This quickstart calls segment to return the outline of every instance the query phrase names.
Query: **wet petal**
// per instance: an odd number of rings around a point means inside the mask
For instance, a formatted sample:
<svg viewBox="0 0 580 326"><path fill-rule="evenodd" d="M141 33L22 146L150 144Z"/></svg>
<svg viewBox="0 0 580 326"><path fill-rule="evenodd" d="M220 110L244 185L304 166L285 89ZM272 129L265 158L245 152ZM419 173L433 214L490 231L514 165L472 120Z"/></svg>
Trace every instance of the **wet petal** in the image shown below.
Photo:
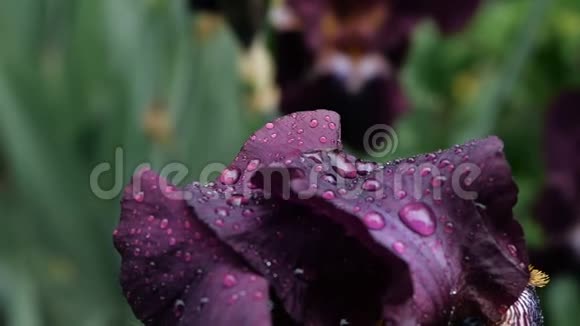
<svg viewBox="0 0 580 326"><path fill-rule="evenodd" d="M400 303L411 295L410 282L405 264L391 253L379 250L367 236L369 245L365 246L350 234L353 230L348 230L305 207L284 201L269 200L255 193L251 198L241 206L229 205L226 196L202 202L191 201L197 214L229 245L272 284L287 310L297 321L315 325L337 325L344 319L355 325L370 325L380 319L383 302ZM192 192L202 198L204 190L192 188Z"/></svg>
<svg viewBox="0 0 580 326"><path fill-rule="evenodd" d="M114 243L122 258L121 281L124 293L137 317L147 325L270 325L270 311L268 301L268 283L243 264L230 249L220 243L211 231L191 214L191 210L181 198L183 193L150 171L143 171L134 177L134 183L128 186L124 192L120 224L114 233Z"/></svg>
<svg viewBox="0 0 580 326"><path fill-rule="evenodd" d="M189 201L198 216L225 242L266 278L270 281L285 308L297 321L315 325L330 325L348 322L355 325L372 324L380 320L382 307L385 302L394 304L410 298L411 284L409 274L405 264L393 254L382 250L374 244L368 236L366 245L346 231L342 226L305 207L281 200L275 200L262 196L267 185L251 178L259 169L283 167L304 160L308 152L334 150L340 147L338 136L340 127L337 114L321 110L290 115L268 124L252 136L234 162L213 185L189 187L193 198ZM302 175L294 175L290 170L288 175L272 175L272 181L279 184Z"/></svg>
<svg viewBox="0 0 580 326"><path fill-rule="evenodd" d="M340 128L339 117L334 111L321 110L298 112L277 119L267 124L261 129L254 133L244 145L241 151L229 168L237 170L240 174L241 178L228 186L240 186L238 182L249 181L249 177L259 168L275 163L283 163L294 158L300 157L301 153L310 151L338 149L343 148L340 139Z"/></svg>
<svg viewBox="0 0 580 326"><path fill-rule="evenodd" d="M517 197L517 189L512 179L510 169L502 152L503 144L496 138L490 138L443 151L375 167L371 173L365 165L372 163L358 162L342 152L319 152L316 160L308 159L290 166L300 172L292 175L303 175L302 182L295 180L289 183L293 191L291 201L296 205L308 205L311 210L341 225L369 248L369 238L384 251L394 253L408 263L414 284L413 299L402 305L385 305L384 318L397 324L408 322L419 323L445 323L451 319L459 319L473 315L481 315L486 319L498 321L507 308L515 301L526 286L528 280L527 259L521 226L513 219L512 209ZM272 196L280 196L279 188L273 188Z"/></svg>

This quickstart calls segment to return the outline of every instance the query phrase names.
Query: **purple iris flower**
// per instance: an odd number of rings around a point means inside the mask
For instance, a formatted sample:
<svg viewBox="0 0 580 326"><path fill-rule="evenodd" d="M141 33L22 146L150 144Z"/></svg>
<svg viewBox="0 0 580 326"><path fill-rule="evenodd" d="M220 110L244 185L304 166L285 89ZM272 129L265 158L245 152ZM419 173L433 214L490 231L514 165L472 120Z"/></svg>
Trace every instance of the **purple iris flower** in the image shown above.
<svg viewBox="0 0 580 326"><path fill-rule="evenodd" d="M546 116L544 148L544 160L546 168L546 179L545 184L536 204L536 217L545 232L546 238L546 249L533 255L534 260L552 273L566 271L580 271L580 134L580 112L578 108L580 104L580 90L571 90L562 93L553 101L548 110Z"/></svg>
<svg viewBox="0 0 580 326"><path fill-rule="evenodd" d="M123 292L137 317L147 325L454 325L481 325L492 322L513 325L513 320L541 321L534 289L530 284L530 274L522 229L513 216L512 209L517 199L517 189L499 139L492 137L445 150L383 164L359 160L342 151L339 116L335 112L320 110L294 113L269 123L249 138L238 155L216 180L205 185L195 183L182 189L175 187L151 170L138 171L123 195L120 224L114 233L114 243L122 258L121 281Z"/></svg>
<svg viewBox="0 0 580 326"><path fill-rule="evenodd" d="M408 1L388 0L286 0L283 6L274 11L273 18L275 41L275 58L277 69L277 81L282 90L281 109L286 114L307 108L328 108L338 112L346 122L343 126L343 138L346 144L354 148L362 149L362 141L368 128L376 124L392 124L408 107L406 98L399 83L399 71L406 58L412 32L419 22L427 18L433 18L442 32L449 33L458 31L468 22L480 4L480 0L448 0L442 1L412 0Z"/></svg>

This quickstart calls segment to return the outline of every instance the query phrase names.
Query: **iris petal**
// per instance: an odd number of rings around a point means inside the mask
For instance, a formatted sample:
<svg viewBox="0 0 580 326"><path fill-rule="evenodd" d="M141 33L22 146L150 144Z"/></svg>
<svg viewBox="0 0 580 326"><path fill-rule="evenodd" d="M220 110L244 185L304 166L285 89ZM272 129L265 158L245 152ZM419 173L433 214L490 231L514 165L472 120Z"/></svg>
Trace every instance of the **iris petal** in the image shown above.
<svg viewBox="0 0 580 326"><path fill-rule="evenodd" d="M212 232L202 223L197 220L184 200L180 199L181 193L171 185L151 171L142 171L133 178L135 182L127 187L123 197L120 223L114 234L114 243L122 258L121 281L124 293L136 316L147 325L270 325L270 310L268 302L268 283L260 276L253 272L228 248L220 243Z"/></svg>
<svg viewBox="0 0 580 326"><path fill-rule="evenodd" d="M488 138L441 152L376 167L371 174L366 168L363 173L347 174L345 170L357 168L354 159L339 151L321 152L307 155L306 159L290 166L293 175L301 175L303 180L292 180L288 185L293 192L289 199L295 205L307 205L311 211L340 225L375 254L378 245L383 251L396 254L408 264L412 277L414 289L413 299L404 304L385 305L383 314L386 320L399 324L407 322L424 323L440 323L474 313L483 314L488 320L497 321L509 306L516 300L528 282L527 260L521 226L513 219L512 208L516 201L517 189L511 177L511 173L502 151L504 145L496 138ZM273 187L272 196L282 196L282 187ZM265 170L265 176L272 175L271 171Z"/></svg>

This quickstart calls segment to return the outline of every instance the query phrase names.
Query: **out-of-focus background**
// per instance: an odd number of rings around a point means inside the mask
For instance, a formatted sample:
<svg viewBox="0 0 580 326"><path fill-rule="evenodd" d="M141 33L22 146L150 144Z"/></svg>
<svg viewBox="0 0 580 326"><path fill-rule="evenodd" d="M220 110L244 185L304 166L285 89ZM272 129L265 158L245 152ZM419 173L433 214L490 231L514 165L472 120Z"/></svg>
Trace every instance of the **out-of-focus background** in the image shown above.
<svg viewBox="0 0 580 326"><path fill-rule="evenodd" d="M147 161L157 168L168 162L183 162L190 170L189 179L197 179L202 168L209 162L229 163L248 136L258 127L278 114L272 68L267 49L270 43L268 27L259 32L250 50L243 50L228 23L217 15L191 14L184 2L175 0L21 0L0 2L0 325L17 326L58 325L138 325L121 294L117 279L119 260L110 237L119 216L118 185L126 183L137 165ZM520 199L515 211L525 227L530 248L540 249L544 243L544 232L532 218L534 204L546 176L542 155L544 114L550 102L564 89L580 88L580 2L574 0L487 0L462 32L444 37L430 20L423 21L412 34L410 51L400 73L401 83L412 108L393 124L399 136L399 149L387 159L436 150L492 133L502 137L520 190ZM580 282L572 272L556 275L541 294L548 325L576 325L580 302ZM102 168L98 195L91 185L91 174L96 166ZM122 170L107 170L104 161Z"/></svg>

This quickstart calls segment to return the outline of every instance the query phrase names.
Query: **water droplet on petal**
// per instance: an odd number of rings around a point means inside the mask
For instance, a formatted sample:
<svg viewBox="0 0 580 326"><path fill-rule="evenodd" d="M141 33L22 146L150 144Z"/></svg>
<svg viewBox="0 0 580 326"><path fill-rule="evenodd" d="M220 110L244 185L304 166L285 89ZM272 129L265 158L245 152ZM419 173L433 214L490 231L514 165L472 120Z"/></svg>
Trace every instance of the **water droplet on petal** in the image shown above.
<svg viewBox="0 0 580 326"><path fill-rule="evenodd" d="M224 277L223 282L224 286L229 288L235 286L237 283L238 282L236 277L234 275L230 274L226 274Z"/></svg>
<svg viewBox="0 0 580 326"><path fill-rule="evenodd" d="M234 194L234 195L227 199L227 203L232 206L237 206L237 207L248 204L249 200L249 199L242 195L238 194Z"/></svg>
<svg viewBox="0 0 580 326"><path fill-rule="evenodd" d="M509 244L508 243L507 248L509 252L513 257L517 257L517 251L518 251L515 245L511 244Z"/></svg>
<svg viewBox="0 0 580 326"><path fill-rule="evenodd" d="M370 162L364 162L359 160L355 163L356 169L359 175L365 176L371 173L374 169L374 164Z"/></svg>
<svg viewBox="0 0 580 326"><path fill-rule="evenodd" d="M179 299L180 300L176 300L174 304L173 311L176 317L179 318L183 315L185 307L185 305L184 301Z"/></svg>
<svg viewBox="0 0 580 326"><path fill-rule="evenodd" d="M337 184L337 180L335 176L331 174L326 174L325 176L324 174L323 180L333 185L335 185Z"/></svg>
<svg viewBox="0 0 580 326"><path fill-rule="evenodd" d="M220 180L223 184L227 185L231 185L236 184L240 177L240 173L239 169L235 168L231 168L230 170L229 168L224 170L220 176Z"/></svg>
<svg viewBox="0 0 580 326"><path fill-rule="evenodd" d="M396 195L398 199L403 199L407 197L407 192L403 190L398 190L400 191L397 191Z"/></svg>
<svg viewBox="0 0 580 326"><path fill-rule="evenodd" d="M380 182L374 179L368 179L362 184L362 188L363 190L372 192L377 191L380 187L381 186Z"/></svg>
<svg viewBox="0 0 580 326"><path fill-rule="evenodd" d="M363 220L366 226L370 229L375 230L379 230L385 227L385 222L384 218L380 213L372 211L364 215Z"/></svg>
<svg viewBox="0 0 580 326"><path fill-rule="evenodd" d="M254 216L254 211L252 209L248 208L249 209L244 209L242 212L242 216L246 217L250 217Z"/></svg>
<svg viewBox="0 0 580 326"><path fill-rule="evenodd" d="M331 130L335 130L336 128L336 124L332 122L331 121L328 125L329 129Z"/></svg>
<svg viewBox="0 0 580 326"><path fill-rule="evenodd" d="M446 177L442 176L436 176L438 177L434 177L431 182L432 186L436 188L441 187L446 180Z"/></svg>
<svg viewBox="0 0 580 326"><path fill-rule="evenodd" d="M215 212L218 216L225 217L229 215L229 211L228 209L223 207L220 207L215 209Z"/></svg>
<svg viewBox="0 0 580 326"><path fill-rule="evenodd" d="M315 128L317 127L319 123L318 124L318 120L314 119L312 119L309 124L309 125L311 128Z"/></svg>
<svg viewBox="0 0 580 326"><path fill-rule="evenodd" d="M223 219L219 218L215 221L215 225L220 227L224 225L225 223Z"/></svg>
<svg viewBox="0 0 580 326"><path fill-rule="evenodd" d="M357 172L355 165L348 160L345 155L333 153L328 155L332 158L332 167L341 177L351 179L356 178Z"/></svg>
<svg viewBox="0 0 580 326"><path fill-rule="evenodd" d="M323 144L327 142L327 138L325 136L321 136L319 139L320 143L324 143Z"/></svg>
<svg viewBox="0 0 580 326"><path fill-rule="evenodd" d="M135 194L134 195L134 200L138 202L143 202L144 198L144 194L143 192L139 192Z"/></svg>
<svg viewBox="0 0 580 326"><path fill-rule="evenodd" d="M160 228L163 229L167 228L167 227L169 223L168 219L162 219L160 223Z"/></svg>
<svg viewBox="0 0 580 326"><path fill-rule="evenodd" d="M432 235L435 231L436 227L436 222L432 212L429 207L422 203L417 202L415 203L411 203L406 205L399 210L399 216L402 222L410 229L420 235L424 236L428 236Z"/></svg>
<svg viewBox="0 0 580 326"><path fill-rule="evenodd" d="M335 198L335 193L333 191L329 190L327 191L325 191L322 195L323 198L327 200L331 200Z"/></svg>
<svg viewBox="0 0 580 326"><path fill-rule="evenodd" d="M272 129L274 128L274 124L270 122L265 125L267 129Z"/></svg>
<svg viewBox="0 0 580 326"><path fill-rule="evenodd" d="M400 254L403 254L406 248L405 246L402 242L398 241L397 241L393 243L393 250L396 250L394 251Z"/></svg>
<svg viewBox="0 0 580 326"><path fill-rule="evenodd" d="M455 227L453 223L454 222L446 222L445 224L444 231L449 234L454 232Z"/></svg>
<svg viewBox="0 0 580 326"><path fill-rule="evenodd" d="M310 159L317 163L322 163L322 157L320 152L310 152L308 153L303 153L302 156L306 158Z"/></svg>

